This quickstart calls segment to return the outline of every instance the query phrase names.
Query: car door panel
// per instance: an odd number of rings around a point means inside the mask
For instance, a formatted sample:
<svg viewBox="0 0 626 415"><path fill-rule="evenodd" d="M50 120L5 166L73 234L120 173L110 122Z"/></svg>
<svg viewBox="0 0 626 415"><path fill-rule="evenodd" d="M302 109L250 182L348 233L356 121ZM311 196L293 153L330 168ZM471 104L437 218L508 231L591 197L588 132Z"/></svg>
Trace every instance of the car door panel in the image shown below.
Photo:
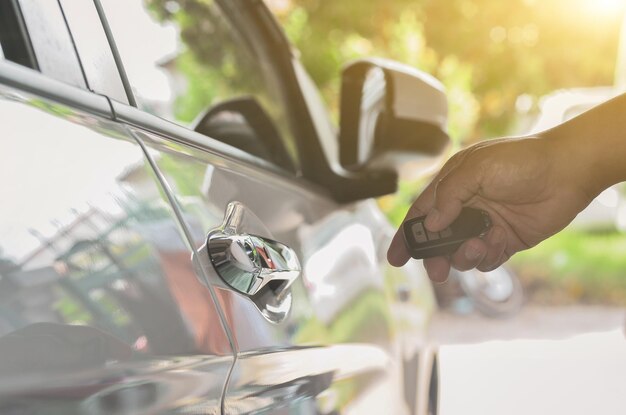
<svg viewBox="0 0 626 415"><path fill-rule="evenodd" d="M364 344L342 344L323 347L297 347L280 350L241 354L231 375L229 390L225 402L225 413L262 413L281 414L295 413L309 414L330 413L347 404L340 399L352 404L357 400L349 393L360 392L354 390L355 386L360 389L376 384L388 372L389 356L379 348Z"/></svg>
<svg viewBox="0 0 626 415"><path fill-rule="evenodd" d="M179 137L175 142L138 128L132 128L144 144L177 200L187 226L203 230L190 232L200 261L204 261L209 283L213 285L223 307L239 356L232 374L224 407L233 413L300 410L304 413L331 395L334 409L346 410L371 396L385 396L387 405L398 404L393 413L402 413L401 398L395 399L401 392L395 366L394 331L380 267L383 256L380 239L389 237L386 225L370 202L341 207L324 194L293 178L183 144ZM206 248L206 235L221 225L229 205L234 202L244 205L248 218L240 232L274 239L294 249L302 263L303 274L291 285L292 305L285 321L269 321L256 297L249 298L225 284L212 266ZM327 385L322 391L307 386L311 385ZM295 399L307 396L312 390L317 392L309 399Z"/></svg>
<svg viewBox="0 0 626 415"><path fill-rule="evenodd" d="M191 409L219 413L222 403L222 393L234 356L207 287L200 282L192 266L190 245L181 235L172 208L166 201L142 149L123 126L102 116L6 85L0 85L0 111L3 121L4 152L0 153L3 200L0 209L0 412L25 411L29 413L134 413L185 412ZM46 82L37 75L21 74L32 90ZM11 78L11 70L2 71L1 79L7 78ZM87 91L75 93L74 99L90 95Z"/></svg>

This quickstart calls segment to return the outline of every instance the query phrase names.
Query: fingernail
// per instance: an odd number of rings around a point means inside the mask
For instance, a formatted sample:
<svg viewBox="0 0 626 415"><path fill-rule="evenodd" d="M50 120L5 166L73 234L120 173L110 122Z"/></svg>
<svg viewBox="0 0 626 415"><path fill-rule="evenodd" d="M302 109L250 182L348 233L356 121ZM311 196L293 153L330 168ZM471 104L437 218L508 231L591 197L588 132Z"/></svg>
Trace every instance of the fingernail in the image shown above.
<svg viewBox="0 0 626 415"><path fill-rule="evenodd" d="M482 254L482 250L478 249L474 246L473 245L469 245L465 250L465 255L466 259L470 260L474 260L479 258Z"/></svg>
<svg viewBox="0 0 626 415"><path fill-rule="evenodd" d="M395 266L396 263L398 263L398 255L396 251L394 250L388 250L387 255L387 259L390 264Z"/></svg>
<svg viewBox="0 0 626 415"><path fill-rule="evenodd" d="M441 271L437 269L427 268L427 272L429 277L431 281L437 284L441 284L445 282L447 279L447 275L444 275Z"/></svg>
<svg viewBox="0 0 626 415"><path fill-rule="evenodd" d="M424 223L427 229L431 230L432 231L436 226L439 220L440 214L440 212L435 208L433 208L429 213L426 218Z"/></svg>
<svg viewBox="0 0 626 415"><path fill-rule="evenodd" d="M408 254L403 253L401 250L397 249L389 249L387 252L387 259L390 265L397 267L403 266L406 262L408 258Z"/></svg>
<svg viewBox="0 0 626 415"><path fill-rule="evenodd" d="M438 285L442 285L447 281L448 277L448 275L438 274L434 274L436 275L430 276L430 278L432 282Z"/></svg>

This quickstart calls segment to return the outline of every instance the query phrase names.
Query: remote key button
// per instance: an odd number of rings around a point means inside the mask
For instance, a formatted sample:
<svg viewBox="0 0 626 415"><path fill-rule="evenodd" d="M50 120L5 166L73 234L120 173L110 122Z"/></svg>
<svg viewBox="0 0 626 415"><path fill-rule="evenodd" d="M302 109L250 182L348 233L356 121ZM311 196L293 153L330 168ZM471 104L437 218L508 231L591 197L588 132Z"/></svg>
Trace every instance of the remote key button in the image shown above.
<svg viewBox="0 0 626 415"><path fill-rule="evenodd" d="M427 239L425 230L422 224L423 223L417 222L411 226L411 228L414 238L417 243L422 243L427 242Z"/></svg>
<svg viewBox="0 0 626 415"><path fill-rule="evenodd" d="M440 232L440 234L441 238L445 238L453 236L452 235L452 231L450 227L448 227L446 228Z"/></svg>
<svg viewBox="0 0 626 415"><path fill-rule="evenodd" d="M428 241L429 240L431 241L440 239L439 233L435 232L432 232L427 230Z"/></svg>

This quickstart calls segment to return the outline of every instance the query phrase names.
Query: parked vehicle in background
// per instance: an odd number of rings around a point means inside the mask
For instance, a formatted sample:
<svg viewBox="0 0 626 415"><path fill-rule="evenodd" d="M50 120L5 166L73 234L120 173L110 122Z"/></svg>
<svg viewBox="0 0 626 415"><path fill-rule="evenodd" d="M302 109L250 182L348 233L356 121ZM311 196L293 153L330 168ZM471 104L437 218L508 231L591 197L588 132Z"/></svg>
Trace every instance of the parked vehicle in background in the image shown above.
<svg viewBox="0 0 626 415"><path fill-rule="evenodd" d="M437 288L436 292L439 306L447 308L458 314L466 314L476 310L485 316L495 318L512 317L522 308L524 301L524 292L520 280L514 271L506 266L501 266L489 272L483 272L476 269L465 271L451 270L449 278L445 288Z"/></svg>
<svg viewBox="0 0 626 415"><path fill-rule="evenodd" d="M578 115L620 94L622 90L616 87L591 87L589 88L578 88L556 91L541 98L539 102L539 113L526 122L531 126L527 129L519 133L523 134L530 134L549 129ZM626 226L626 202L620 189L621 185L614 185L604 191L590 203L588 207L581 212L568 227L575 229L593 230L612 229L619 229L623 230Z"/></svg>
<svg viewBox="0 0 626 415"><path fill-rule="evenodd" d="M435 414L437 405L436 354L426 347L425 331L435 305L431 286L419 261L396 270L386 264L385 255L393 230L372 199L395 191L399 167L406 162L430 163L447 146L447 103L440 82L416 70L388 60L372 59L353 62L343 71L341 123L337 134L311 80L263 2L244 1L81 1L13 0L0 3L0 107L3 149L0 158L3 198L0 208L0 413L236 413L317 414L352 413Z"/></svg>

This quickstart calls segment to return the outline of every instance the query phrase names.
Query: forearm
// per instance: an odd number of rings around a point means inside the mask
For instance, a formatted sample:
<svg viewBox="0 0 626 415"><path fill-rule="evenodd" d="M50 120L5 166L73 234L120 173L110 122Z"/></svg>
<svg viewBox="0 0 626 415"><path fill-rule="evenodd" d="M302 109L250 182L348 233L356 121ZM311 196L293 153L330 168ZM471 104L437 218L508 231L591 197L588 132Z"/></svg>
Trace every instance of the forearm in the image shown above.
<svg viewBox="0 0 626 415"><path fill-rule="evenodd" d="M590 194L597 194L612 185L626 180L626 93L594 108L552 129L539 134L555 143L558 159L568 171L571 176L581 181L583 185Z"/></svg>

